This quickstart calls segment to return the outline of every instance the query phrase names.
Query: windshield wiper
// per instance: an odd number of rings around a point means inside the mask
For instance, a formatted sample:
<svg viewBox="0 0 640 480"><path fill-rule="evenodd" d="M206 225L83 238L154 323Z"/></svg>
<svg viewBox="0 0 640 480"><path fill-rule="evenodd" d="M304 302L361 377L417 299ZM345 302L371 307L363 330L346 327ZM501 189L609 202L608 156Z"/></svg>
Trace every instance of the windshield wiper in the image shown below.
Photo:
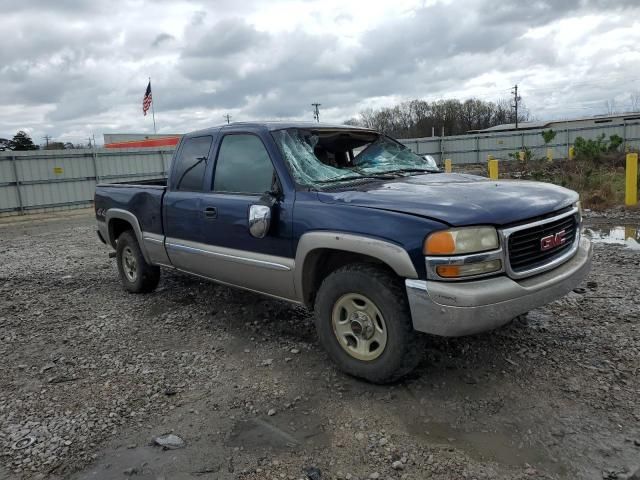
<svg viewBox="0 0 640 480"><path fill-rule="evenodd" d="M376 175L364 175L341 177L336 177L331 179L314 182L319 184L339 182L342 181L350 181L362 179L384 179L382 180L394 179L395 177L390 175L386 175L386 171L384 174Z"/></svg>

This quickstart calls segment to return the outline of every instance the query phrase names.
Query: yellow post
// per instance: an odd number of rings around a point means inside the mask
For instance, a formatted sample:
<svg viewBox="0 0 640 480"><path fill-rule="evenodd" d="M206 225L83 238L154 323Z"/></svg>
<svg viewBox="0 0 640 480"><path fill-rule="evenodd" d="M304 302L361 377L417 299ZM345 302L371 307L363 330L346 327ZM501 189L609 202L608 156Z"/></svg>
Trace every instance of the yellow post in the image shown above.
<svg viewBox="0 0 640 480"><path fill-rule="evenodd" d="M553 160L553 148L547 148L546 153L546 157L548 162L552 162Z"/></svg>
<svg viewBox="0 0 640 480"><path fill-rule="evenodd" d="M447 173L451 173L452 169L452 160L450 159L445 159L445 172Z"/></svg>
<svg viewBox="0 0 640 480"><path fill-rule="evenodd" d="M498 160L493 158L491 158L488 163L489 175L490 179L497 180L498 178Z"/></svg>
<svg viewBox="0 0 640 480"><path fill-rule="evenodd" d="M568 152L568 156L569 160L573 160L575 156L575 150L574 146L570 146Z"/></svg>
<svg viewBox="0 0 640 480"><path fill-rule="evenodd" d="M522 162L526 161L525 160L525 151L522 151L522 150L518 152L519 160Z"/></svg>
<svg viewBox="0 0 640 480"><path fill-rule="evenodd" d="M626 206L635 206L638 202L638 153L628 153L626 156L626 178L625 201Z"/></svg>

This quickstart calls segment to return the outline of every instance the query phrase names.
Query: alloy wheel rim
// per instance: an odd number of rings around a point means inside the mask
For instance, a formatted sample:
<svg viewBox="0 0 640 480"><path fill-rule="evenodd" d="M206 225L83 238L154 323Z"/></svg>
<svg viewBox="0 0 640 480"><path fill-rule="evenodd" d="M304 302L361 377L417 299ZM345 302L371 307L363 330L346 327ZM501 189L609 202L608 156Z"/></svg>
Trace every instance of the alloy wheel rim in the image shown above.
<svg viewBox="0 0 640 480"><path fill-rule="evenodd" d="M137 278L137 263L136 258L132 250L129 246L126 246L123 251L122 260L122 264L125 275L130 282L135 282Z"/></svg>
<svg viewBox="0 0 640 480"><path fill-rule="evenodd" d="M387 330L385 320L377 306L366 296L354 293L344 295L338 299L334 306L332 314L332 323L333 331L342 349L352 357L364 361L373 361L383 353L387 343Z"/></svg>

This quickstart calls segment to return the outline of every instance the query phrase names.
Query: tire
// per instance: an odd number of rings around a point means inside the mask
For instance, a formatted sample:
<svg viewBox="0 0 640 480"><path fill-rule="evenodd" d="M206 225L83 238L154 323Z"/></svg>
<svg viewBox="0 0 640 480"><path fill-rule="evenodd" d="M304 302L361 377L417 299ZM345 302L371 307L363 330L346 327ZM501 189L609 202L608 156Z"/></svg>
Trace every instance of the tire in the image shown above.
<svg viewBox="0 0 640 480"><path fill-rule="evenodd" d="M393 382L413 370L421 362L423 351L422 336L414 331L405 291L399 278L385 269L369 264L349 264L333 272L324 279L317 294L314 308L316 328L320 343L340 369L348 374L379 384Z"/></svg>
<svg viewBox="0 0 640 480"><path fill-rule="evenodd" d="M157 287L160 277L160 267L149 265L145 260L133 231L129 230L122 233L118 238L116 248L116 257L118 269L121 281L125 289L132 293L148 293L153 291Z"/></svg>

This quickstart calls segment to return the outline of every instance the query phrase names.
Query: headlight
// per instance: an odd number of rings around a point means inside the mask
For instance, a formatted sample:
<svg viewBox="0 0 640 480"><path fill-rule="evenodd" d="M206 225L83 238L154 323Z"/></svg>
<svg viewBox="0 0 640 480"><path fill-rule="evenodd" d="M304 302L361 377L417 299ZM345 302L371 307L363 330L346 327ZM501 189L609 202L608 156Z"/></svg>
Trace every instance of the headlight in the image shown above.
<svg viewBox="0 0 640 480"><path fill-rule="evenodd" d="M423 252L426 255L453 255L475 253L491 250L499 248L499 242L497 232L494 227L467 227L435 232L429 235L424 241Z"/></svg>

